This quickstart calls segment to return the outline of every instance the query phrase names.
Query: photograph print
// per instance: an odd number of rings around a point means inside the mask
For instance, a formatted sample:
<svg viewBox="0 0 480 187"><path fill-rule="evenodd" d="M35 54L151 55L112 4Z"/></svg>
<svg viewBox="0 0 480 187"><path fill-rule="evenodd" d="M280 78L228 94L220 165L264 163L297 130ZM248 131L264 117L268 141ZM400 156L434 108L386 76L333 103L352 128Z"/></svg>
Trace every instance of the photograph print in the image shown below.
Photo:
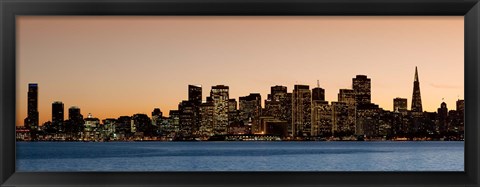
<svg viewBox="0 0 480 187"><path fill-rule="evenodd" d="M464 171L464 107L464 16L166 16L16 16L16 170L23 172L65 171L265 171Z"/></svg>

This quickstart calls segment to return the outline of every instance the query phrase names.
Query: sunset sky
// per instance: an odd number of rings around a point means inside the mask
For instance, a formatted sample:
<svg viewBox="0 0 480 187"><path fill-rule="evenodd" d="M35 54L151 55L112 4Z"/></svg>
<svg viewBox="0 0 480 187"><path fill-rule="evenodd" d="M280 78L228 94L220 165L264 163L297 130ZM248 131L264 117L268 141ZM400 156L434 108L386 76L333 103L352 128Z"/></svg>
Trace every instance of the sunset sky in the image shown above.
<svg viewBox="0 0 480 187"><path fill-rule="evenodd" d="M208 96L212 85L222 84L230 86L230 99L254 93L260 93L264 101L273 85L285 85L291 93L294 84L305 84L315 88L318 79L326 94L326 101L337 101L338 89L351 88L354 75L364 74L371 78L372 102L387 110L392 110L394 97L407 97L410 110L415 66L418 66L421 94L424 110L433 112L437 110L444 97L449 109L455 109L455 100L464 98L464 16L364 16L360 17L340 16L297 16L293 17L217 16L128 16L17 16L17 125L22 125L27 112L27 99L28 83L38 83L40 123L51 120L51 104L55 101L62 101L65 105L65 119L68 119L68 107L78 106L85 117L89 113L101 119L143 113L150 115L154 108L159 107L166 116L169 110L176 109L180 100L187 100L187 84L200 84L203 88L203 99Z"/></svg>

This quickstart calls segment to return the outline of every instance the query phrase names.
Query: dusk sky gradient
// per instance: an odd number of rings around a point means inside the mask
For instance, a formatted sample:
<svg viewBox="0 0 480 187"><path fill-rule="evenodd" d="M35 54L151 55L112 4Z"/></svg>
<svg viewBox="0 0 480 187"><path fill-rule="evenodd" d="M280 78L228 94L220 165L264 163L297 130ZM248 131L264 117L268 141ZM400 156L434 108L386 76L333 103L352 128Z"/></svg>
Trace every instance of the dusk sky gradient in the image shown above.
<svg viewBox="0 0 480 187"><path fill-rule="evenodd" d="M432 112L437 110L444 97L449 109L455 109L455 100L464 98L464 16L458 16L289 16L271 17L239 16L233 17L223 16L28 16L17 16L17 125L22 125L27 113L27 99L28 83L39 83L39 102L40 124L51 120L51 104L55 101L62 101L65 105L65 119L68 119L68 107L78 106L85 117L89 113L101 119L144 113L150 115L154 108L159 107L165 115L177 108L179 102L188 98L187 84L200 84L203 88L203 101L213 85L221 84L230 86L230 99L261 92L262 100L266 99L272 85L285 85L291 93L294 84L305 84L315 88L318 79L326 94L326 101L337 101L338 89L351 88L353 79L356 75L363 74L371 78L372 102L387 110L392 110L394 97L407 97L410 110L415 66L418 66L421 94L424 110Z"/></svg>

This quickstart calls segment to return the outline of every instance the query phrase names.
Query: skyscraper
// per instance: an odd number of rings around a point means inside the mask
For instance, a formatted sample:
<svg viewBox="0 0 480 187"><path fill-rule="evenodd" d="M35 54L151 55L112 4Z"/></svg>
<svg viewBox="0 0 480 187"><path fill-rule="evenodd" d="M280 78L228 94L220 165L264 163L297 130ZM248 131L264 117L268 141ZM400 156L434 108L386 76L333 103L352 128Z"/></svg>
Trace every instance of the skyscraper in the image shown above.
<svg viewBox="0 0 480 187"><path fill-rule="evenodd" d="M352 89L340 89L339 92L338 96L338 100L339 102L343 102L346 104L347 108L347 121L346 121L348 128L344 131L348 134L354 134L356 127L356 108L355 95L355 91Z"/></svg>
<svg viewBox="0 0 480 187"><path fill-rule="evenodd" d="M228 86L220 85L215 85L217 86L212 86L211 93L210 91L210 96L213 101L214 108L213 119L213 128L214 134L218 135L222 135L227 133L228 117L228 112L229 106L228 108L229 96L229 88Z"/></svg>
<svg viewBox="0 0 480 187"><path fill-rule="evenodd" d="M371 80L365 75L357 75L356 78L353 78L352 81L353 82L352 87L355 93L355 100L358 106L358 104L372 103L371 102Z"/></svg>
<svg viewBox="0 0 480 187"><path fill-rule="evenodd" d="M261 131L260 123L261 109L261 95L258 93L252 93L247 96L241 97L239 97L239 103L240 119L243 123L245 125L250 125L251 123L253 133L260 133Z"/></svg>
<svg viewBox="0 0 480 187"><path fill-rule="evenodd" d="M202 102L202 89L201 85L188 85L188 101L192 101L195 105L199 106Z"/></svg>
<svg viewBox="0 0 480 187"><path fill-rule="evenodd" d="M55 128L57 132L63 132L64 130L64 124L63 126L64 120L64 105L63 103L59 101L56 101L52 103L52 126Z"/></svg>
<svg viewBox="0 0 480 187"><path fill-rule="evenodd" d="M28 100L27 117L24 122L24 126L28 129L37 129L39 124L39 120L38 103L38 84L34 83L30 83L28 86Z"/></svg>
<svg viewBox="0 0 480 187"><path fill-rule="evenodd" d="M423 111L422 106L421 96L420 91L420 85L418 75L418 71L416 66L415 69L414 83L412 100L411 111L414 112L421 112Z"/></svg>
<svg viewBox="0 0 480 187"><path fill-rule="evenodd" d="M325 90L319 86L318 82L317 84L317 87L312 89L312 101L325 101Z"/></svg>
<svg viewBox="0 0 480 187"><path fill-rule="evenodd" d="M196 106L193 101L183 101L178 105L179 117L179 121L180 129L183 135L186 136L192 136L198 129L199 123L197 127L196 113L195 115Z"/></svg>
<svg viewBox="0 0 480 187"><path fill-rule="evenodd" d="M292 100L292 136L309 136L311 131L311 92L308 85L294 85Z"/></svg>
<svg viewBox="0 0 480 187"><path fill-rule="evenodd" d="M438 122L439 132L442 134L447 132L448 128L448 110L447 106L445 102L442 102L440 108L437 109L438 115Z"/></svg>
<svg viewBox="0 0 480 187"><path fill-rule="evenodd" d="M69 129L73 132L79 132L83 130L84 120L83 121L83 116L79 107L75 106L73 106L68 109L68 117L69 123L65 125L68 125L67 129Z"/></svg>
<svg viewBox="0 0 480 187"><path fill-rule="evenodd" d="M200 106L202 102L202 89L201 85L189 85L188 88L188 101L192 104L193 110L192 116L193 114L192 121L192 130L194 134L197 133L198 129L199 128L201 119L200 114Z"/></svg>
<svg viewBox="0 0 480 187"><path fill-rule="evenodd" d="M311 136L324 136L324 137L333 135L332 134L333 127L332 124L332 108L330 104L329 106L328 101L313 100L312 103L311 125Z"/></svg>

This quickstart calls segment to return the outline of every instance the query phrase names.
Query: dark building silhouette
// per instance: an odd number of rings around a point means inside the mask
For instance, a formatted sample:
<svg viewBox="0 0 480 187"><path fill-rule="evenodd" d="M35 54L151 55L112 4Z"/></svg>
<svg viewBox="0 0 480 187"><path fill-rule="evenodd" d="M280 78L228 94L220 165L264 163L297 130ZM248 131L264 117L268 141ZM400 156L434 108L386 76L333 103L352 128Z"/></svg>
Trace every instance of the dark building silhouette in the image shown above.
<svg viewBox="0 0 480 187"><path fill-rule="evenodd" d="M154 108L154 110L152 112L152 117L155 116L162 117L163 115L163 114L160 109L161 108Z"/></svg>
<svg viewBox="0 0 480 187"><path fill-rule="evenodd" d="M348 126L346 130L345 128L345 133L347 133L354 134L356 127L356 108L355 95L355 91L352 89L340 89L339 92L338 97L338 101L341 102L345 103L347 107L347 122L346 122Z"/></svg>
<svg viewBox="0 0 480 187"><path fill-rule="evenodd" d="M230 130L230 126L231 126L235 123L240 123L240 112L237 108L237 103L236 99L232 98L233 99L229 99L228 104L228 122L229 128Z"/></svg>
<svg viewBox="0 0 480 187"><path fill-rule="evenodd" d="M355 93L355 100L358 106L358 104L372 103L371 102L371 80L365 75L357 75L355 79L354 77L352 80L352 87Z"/></svg>
<svg viewBox="0 0 480 187"><path fill-rule="evenodd" d="M188 101L190 101L194 103L194 104L198 106L199 105L202 103L202 89L201 85L188 85Z"/></svg>
<svg viewBox="0 0 480 187"><path fill-rule="evenodd" d="M154 108L154 110L152 112L152 124L156 126L158 128L160 128L163 122L163 114L161 110L159 109L161 108Z"/></svg>
<svg viewBox="0 0 480 187"><path fill-rule="evenodd" d="M144 133L142 134L146 136L150 136L154 135L155 130L152 125L151 120L146 114L134 114L132 117L132 123L135 129L132 129L133 132L139 132Z"/></svg>
<svg viewBox="0 0 480 187"><path fill-rule="evenodd" d="M63 132L64 130L64 105L62 102L58 101L52 103L52 124L54 128L58 132Z"/></svg>
<svg viewBox="0 0 480 187"><path fill-rule="evenodd" d="M24 121L24 126L28 129L32 130L38 128L39 122L38 102L38 84L34 83L30 83L28 86L28 93L27 112L27 117Z"/></svg>
<svg viewBox="0 0 480 187"><path fill-rule="evenodd" d="M276 85L271 87L271 93L267 95L267 100L280 100L287 92L287 88L286 86Z"/></svg>
<svg viewBox="0 0 480 187"><path fill-rule="evenodd" d="M407 110L407 100L406 98L402 98L396 97L398 98L394 98L393 103L393 111L404 112L408 111Z"/></svg>
<svg viewBox="0 0 480 187"><path fill-rule="evenodd" d="M249 126L253 127L252 128L253 133L259 133L263 130L260 124L261 109L262 109L261 104L261 95L258 93L252 93L247 96L241 97L239 97L239 105L240 121L242 121L244 125Z"/></svg>
<svg viewBox="0 0 480 187"><path fill-rule="evenodd" d="M126 137L130 136L132 133L131 119L133 119L129 116L120 116L117 120L117 126L116 128L119 133Z"/></svg>
<svg viewBox="0 0 480 187"><path fill-rule="evenodd" d="M439 132L442 134L447 132L448 130L448 111L447 104L444 102L443 101L437 111L438 115L438 124Z"/></svg>
<svg viewBox="0 0 480 187"><path fill-rule="evenodd" d="M422 106L421 96L420 89L420 85L419 80L417 67L415 67L414 85L413 90L412 102L411 109L412 112L421 112L423 111Z"/></svg>
<svg viewBox="0 0 480 187"><path fill-rule="evenodd" d="M191 128L191 133L193 133L193 134L197 132L200 125L201 118L199 112L200 114L200 105L202 102L202 89L201 85L189 85L188 88L188 101L192 104L193 110L193 114Z"/></svg>
<svg viewBox="0 0 480 187"><path fill-rule="evenodd" d="M294 137L299 136L309 136L311 131L311 111L312 107L311 100L311 92L308 85L294 85L294 89L292 94L292 132Z"/></svg>
<svg viewBox="0 0 480 187"><path fill-rule="evenodd" d="M84 120L83 121L83 116L79 107L75 106L73 106L68 109L68 119L69 123L68 123L66 128L72 132L79 132L83 130Z"/></svg>
<svg viewBox="0 0 480 187"><path fill-rule="evenodd" d="M319 85L317 82L317 87L312 89L312 101L325 101L325 91L322 87L321 89Z"/></svg>

